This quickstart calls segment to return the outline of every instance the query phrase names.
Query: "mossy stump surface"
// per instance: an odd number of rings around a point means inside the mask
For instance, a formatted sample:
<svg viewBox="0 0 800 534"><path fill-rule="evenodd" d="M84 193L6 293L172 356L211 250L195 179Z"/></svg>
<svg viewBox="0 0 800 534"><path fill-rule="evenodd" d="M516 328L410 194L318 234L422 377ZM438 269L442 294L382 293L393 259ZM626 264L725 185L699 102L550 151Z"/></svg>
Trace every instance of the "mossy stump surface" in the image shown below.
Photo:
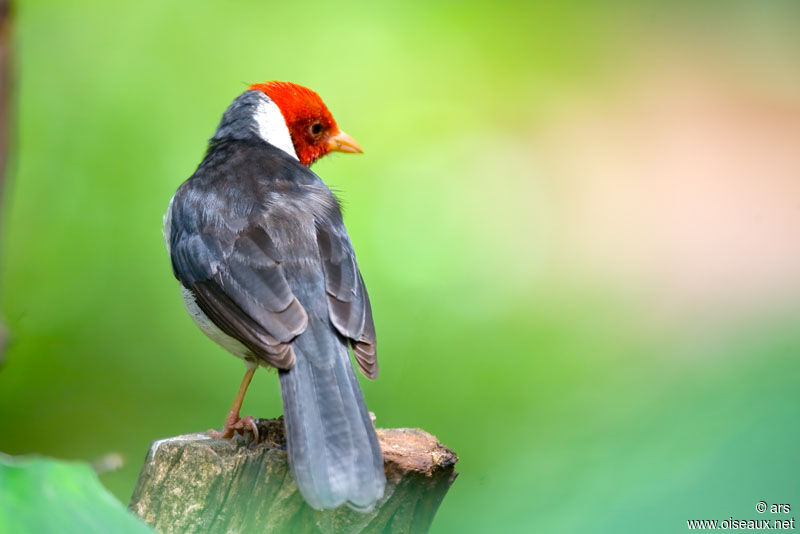
<svg viewBox="0 0 800 534"><path fill-rule="evenodd" d="M419 429L378 429L377 434L383 451L387 484L385 495L371 513L358 513L344 506L333 510L317 511L307 505L298 491L288 467L283 421L261 419L257 421L260 438L255 444L251 434L230 439L214 439L205 434L190 434L156 441L151 445L128 508L158 531L164 533L202 532L221 533L239 532L412 533L427 531L440 504L457 474L454 469L457 457L433 436Z"/></svg>

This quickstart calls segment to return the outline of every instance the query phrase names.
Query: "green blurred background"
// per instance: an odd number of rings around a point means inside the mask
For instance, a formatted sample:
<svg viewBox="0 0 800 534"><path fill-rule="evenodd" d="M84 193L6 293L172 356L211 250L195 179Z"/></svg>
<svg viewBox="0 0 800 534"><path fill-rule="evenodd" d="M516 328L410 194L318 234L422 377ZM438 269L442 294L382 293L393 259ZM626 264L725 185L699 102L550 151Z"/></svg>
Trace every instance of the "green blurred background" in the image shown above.
<svg viewBox="0 0 800 534"><path fill-rule="evenodd" d="M90 460L117 451L127 459L122 469L101 476L108 488L126 503L151 440L221 426L244 367L199 333L184 310L163 244L160 219L175 188L193 172L224 108L251 82L284 78L320 92L341 126L364 146L364 156L330 156L313 167L344 200L345 217L373 303L379 338L381 377L362 386L380 427L420 426L459 454L459 476L434 521L433 532L672 532L686 530L686 519L789 518L799 509L800 334L800 9L793 2L343 3L39 1L18 2L15 25L18 79L16 150L3 204L2 305L11 343L0 371L0 451ZM277 381L272 373L258 372L245 403L245 412L268 418L282 413ZM756 501L792 504L792 513L772 516L754 512Z"/></svg>

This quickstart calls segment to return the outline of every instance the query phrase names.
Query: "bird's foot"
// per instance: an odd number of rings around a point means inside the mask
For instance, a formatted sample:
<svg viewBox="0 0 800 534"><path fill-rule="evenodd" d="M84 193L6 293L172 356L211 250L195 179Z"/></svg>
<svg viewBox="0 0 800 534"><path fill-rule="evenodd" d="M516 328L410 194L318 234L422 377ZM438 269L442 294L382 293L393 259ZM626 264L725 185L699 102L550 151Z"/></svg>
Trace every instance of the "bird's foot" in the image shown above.
<svg viewBox="0 0 800 534"><path fill-rule="evenodd" d="M257 442L259 438L259 432L254 418L250 415L240 418L238 413L230 412L225 422L224 428L220 431L212 429L207 432L212 438L219 439L229 439L233 437L236 432L243 434L248 430L252 432L254 436L254 440Z"/></svg>

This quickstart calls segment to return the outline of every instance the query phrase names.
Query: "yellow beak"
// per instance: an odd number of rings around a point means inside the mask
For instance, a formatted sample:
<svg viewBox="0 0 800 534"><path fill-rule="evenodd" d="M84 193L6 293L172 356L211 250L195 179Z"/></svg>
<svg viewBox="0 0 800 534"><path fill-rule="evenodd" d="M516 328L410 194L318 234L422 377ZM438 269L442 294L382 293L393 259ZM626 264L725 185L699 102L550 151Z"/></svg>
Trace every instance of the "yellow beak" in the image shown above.
<svg viewBox="0 0 800 534"><path fill-rule="evenodd" d="M328 147L330 151L335 151L349 153L363 153L363 150L355 140L343 131L340 131L336 134L328 139Z"/></svg>

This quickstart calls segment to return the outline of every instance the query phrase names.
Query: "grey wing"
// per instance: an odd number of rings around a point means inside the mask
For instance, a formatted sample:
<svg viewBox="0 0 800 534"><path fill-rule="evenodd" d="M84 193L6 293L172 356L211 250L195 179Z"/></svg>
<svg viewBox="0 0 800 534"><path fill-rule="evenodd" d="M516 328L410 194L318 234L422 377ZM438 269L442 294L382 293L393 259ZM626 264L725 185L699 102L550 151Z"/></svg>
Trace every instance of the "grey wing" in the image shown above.
<svg viewBox="0 0 800 534"><path fill-rule="evenodd" d="M317 240L325 276L329 315L334 326L342 335L349 339L358 365L364 375L371 379L377 378L378 370L375 330L369 298L349 239L343 227L325 228L318 225Z"/></svg>
<svg viewBox="0 0 800 534"><path fill-rule="evenodd" d="M290 342L307 328L308 316L289 286L280 263L280 256L269 234L263 227L254 224L235 234L222 232L215 237L208 233L186 233L177 237L173 231L171 253L174 271L181 283L194 294L198 306L222 331L244 344L253 354L279 369L289 369L294 365L295 357Z"/></svg>

